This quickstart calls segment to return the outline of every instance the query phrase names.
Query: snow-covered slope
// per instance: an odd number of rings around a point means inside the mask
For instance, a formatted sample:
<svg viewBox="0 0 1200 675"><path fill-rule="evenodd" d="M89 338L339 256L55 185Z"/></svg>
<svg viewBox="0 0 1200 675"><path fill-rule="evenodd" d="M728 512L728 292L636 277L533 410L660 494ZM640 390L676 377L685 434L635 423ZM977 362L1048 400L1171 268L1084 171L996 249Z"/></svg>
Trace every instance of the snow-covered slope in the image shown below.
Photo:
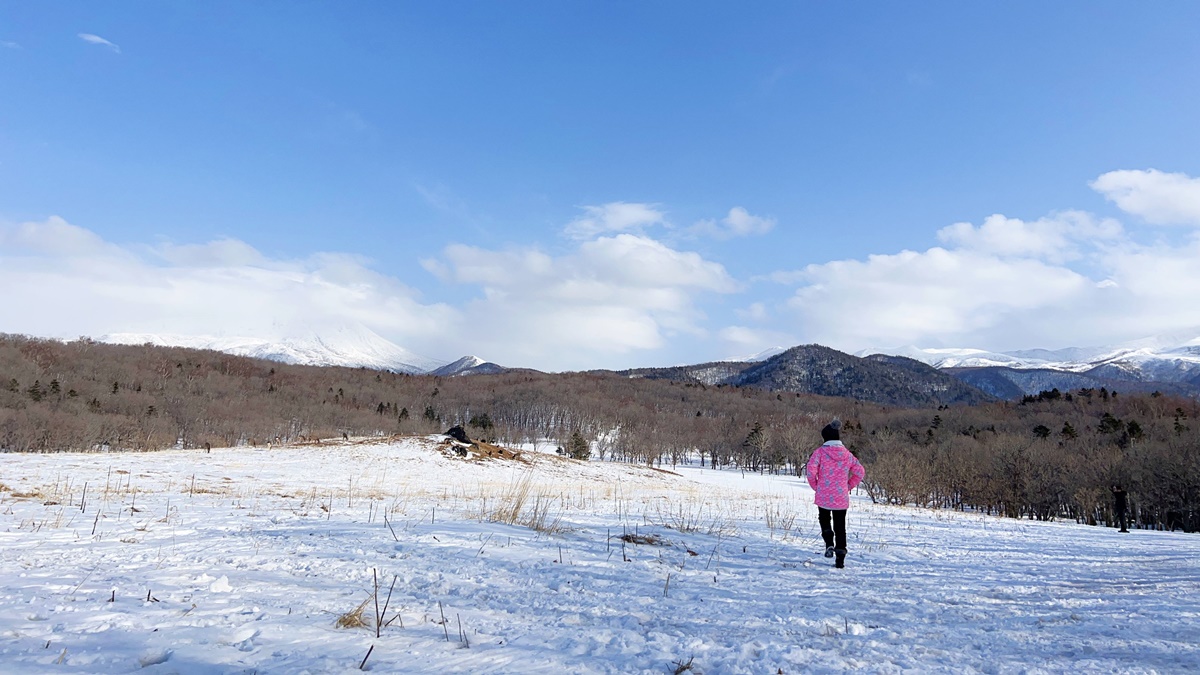
<svg viewBox="0 0 1200 675"><path fill-rule="evenodd" d="M582 675L688 673L1195 673L1200 652L1200 535L1111 528L879 505L855 494L849 515L850 551L846 569L835 569L823 555L812 493L804 479L680 466L674 472L529 453L520 461L458 459L428 438L381 442L144 453L7 455L0 503L0 673L352 673L577 673ZM376 636L375 615L385 616Z"/></svg>
<svg viewBox="0 0 1200 675"><path fill-rule="evenodd" d="M502 373L505 368L497 364L485 361L475 356L465 356L453 362L429 371L428 374L438 376L449 376Z"/></svg>
<svg viewBox="0 0 1200 675"><path fill-rule="evenodd" d="M307 331L300 335L273 339L233 336L191 336L164 334L130 333L117 333L101 336L97 341L118 344L148 344L214 350L236 355L268 359L286 363L325 366L362 367L406 373L422 373L441 366L443 362L417 355L389 341L362 325L343 325Z"/></svg>

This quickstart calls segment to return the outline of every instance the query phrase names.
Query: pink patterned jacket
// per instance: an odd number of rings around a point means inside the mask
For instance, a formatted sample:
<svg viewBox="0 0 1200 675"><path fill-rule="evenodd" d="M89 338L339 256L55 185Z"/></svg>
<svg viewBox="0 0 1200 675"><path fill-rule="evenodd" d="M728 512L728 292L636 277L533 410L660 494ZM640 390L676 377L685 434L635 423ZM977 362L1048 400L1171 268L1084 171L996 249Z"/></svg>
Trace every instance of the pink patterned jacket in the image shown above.
<svg viewBox="0 0 1200 675"><path fill-rule="evenodd" d="M815 505L832 510L840 510L849 508L849 492L861 482L865 476L865 470L855 456L848 451L840 441L828 441L814 451L807 465L807 480L815 492Z"/></svg>

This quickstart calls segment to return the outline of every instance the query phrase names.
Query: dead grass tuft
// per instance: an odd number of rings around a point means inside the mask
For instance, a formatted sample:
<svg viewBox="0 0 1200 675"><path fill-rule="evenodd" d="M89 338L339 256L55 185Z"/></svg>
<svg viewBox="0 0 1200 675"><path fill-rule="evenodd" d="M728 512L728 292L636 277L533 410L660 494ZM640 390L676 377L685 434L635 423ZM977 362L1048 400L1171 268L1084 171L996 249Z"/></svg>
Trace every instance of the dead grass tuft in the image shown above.
<svg viewBox="0 0 1200 675"><path fill-rule="evenodd" d="M665 545L665 539L653 534L647 534L627 533L620 536L619 538L627 543L643 545Z"/></svg>
<svg viewBox="0 0 1200 675"><path fill-rule="evenodd" d="M520 453L507 448L480 441L475 441L472 446L471 451L477 459L506 459L520 461L524 461Z"/></svg>
<svg viewBox="0 0 1200 675"><path fill-rule="evenodd" d="M672 672L675 675L682 675L687 672L693 670L694 666L693 664L694 656L690 656L686 661L681 660L672 662L674 668Z"/></svg>
<svg viewBox="0 0 1200 675"><path fill-rule="evenodd" d="M370 627L364 615L365 609L371 598L367 598L359 605L354 609L339 616L335 623L336 627L345 629L360 628L368 628Z"/></svg>
<svg viewBox="0 0 1200 675"><path fill-rule="evenodd" d="M492 509L485 515L487 520L513 525L520 525L546 534L558 534L566 531L559 513L555 507L558 503L558 498L548 494L533 491L533 471L527 471L517 483L511 485L497 497L499 506Z"/></svg>
<svg viewBox="0 0 1200 675"><path fill-rule="evenodd" d="M35 499L44 500L48 498L48 495L40 490L35 490L31 491L11 491L11 496L15 498L26 499Z"/></svg>

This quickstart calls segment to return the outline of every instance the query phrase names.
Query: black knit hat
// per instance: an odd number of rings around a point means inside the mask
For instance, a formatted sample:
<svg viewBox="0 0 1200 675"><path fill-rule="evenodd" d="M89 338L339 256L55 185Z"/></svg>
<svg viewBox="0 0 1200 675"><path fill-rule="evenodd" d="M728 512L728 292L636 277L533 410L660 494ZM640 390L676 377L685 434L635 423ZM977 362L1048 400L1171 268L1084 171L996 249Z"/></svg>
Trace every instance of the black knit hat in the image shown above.
<svg viewBox="0 0 1200 675"><path fill-rule="evenodd" d="M821 430L821 436L824 441L840 440L840 432L842 425L841 420L835 419Z"/></svg>

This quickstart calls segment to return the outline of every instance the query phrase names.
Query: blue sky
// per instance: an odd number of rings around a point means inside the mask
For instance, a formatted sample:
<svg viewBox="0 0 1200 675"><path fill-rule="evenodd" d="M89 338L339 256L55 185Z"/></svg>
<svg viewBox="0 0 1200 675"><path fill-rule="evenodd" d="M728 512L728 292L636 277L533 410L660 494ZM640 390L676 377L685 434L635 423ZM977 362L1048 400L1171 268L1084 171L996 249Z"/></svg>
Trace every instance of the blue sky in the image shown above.
<svg viewBox="0 0 1200 675"><path fill-rule="evenodd" d="M0 5L0 292L0 331L69 337L119 332L284 336L333 325L360 324L415 352L448 360L469 352L501 363L555 370L688 363L755 353L768 347L817 342L848 351L909 345L1010 349L1103 344L1200 326L1200 102L1200 5L1193 3L581 3L211 3L11 3Z"/></svg>

